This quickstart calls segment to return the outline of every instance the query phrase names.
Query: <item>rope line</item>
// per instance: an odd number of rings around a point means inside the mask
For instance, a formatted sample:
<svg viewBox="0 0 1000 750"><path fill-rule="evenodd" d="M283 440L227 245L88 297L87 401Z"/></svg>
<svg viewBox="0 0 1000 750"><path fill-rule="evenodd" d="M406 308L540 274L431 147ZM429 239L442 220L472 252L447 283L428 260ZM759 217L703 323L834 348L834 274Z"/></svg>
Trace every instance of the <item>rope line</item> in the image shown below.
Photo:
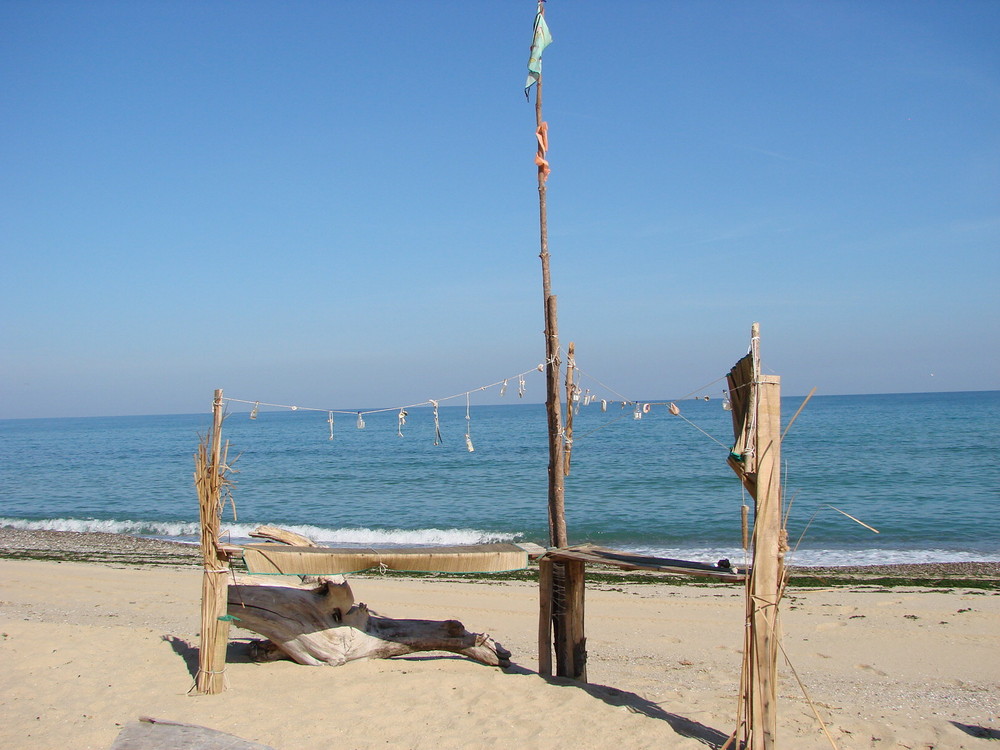
<svg viewBox="0 0 1000 750"><path fill-rule="evenodd" d="M347 410L273 403L259 400L252 400L229 397L224 397L222 402L251 404L254 406L250 417L255 419L260 406L300 411L326 412L328 415L339 414L357 416L359 420L366 415L396 411L397 412L424 406L433 406L438 403L464 397L468 398L471 394L487 390L497 386L505 386L509 380L517 379L521 385L521 395L523 395L524 376L534 372L542 372L547 365L552 363L554 359L542 363L530 369L504 379L485 385L445 397L431 399L407 405L389 407L367 410Z"/></svg>
<svg viewBox="0 0 1000 750"><path fill-rule="evenodd" d="M330 429L329 439L333 439L334 414L354 416L359 430L365 427L364 416L392 412L397 412L398 424L397 432L401 434L408 409L429 406L434 412L436 445L441 443L438 410L440 403L462 398L466 398L466 447L472 453L469 407L472 394L499 387L501 396L505 395L509 382L516 381L518 397L523 397L526 389L524 377L533 372L541 372L558 360L559 355L565 356L568 362L568 355L561 347L558 355L532 368L481 386L447 396L404 405L365 410L347 410L324 407L303 406L229 397L224 397L223 402L247 404L253 406L249 418L256 419L260 407L326 413ZM732 447L718 439L680 413L674 402L703 397L694 394L703 393L727 377L723 376L690 391L679 398L661 401L643 401L631 398L579 367L574 356L572 366L579 375L592 381L616 397L623 410L622 414L585 433L575 436L575 440L584 439L622 420L626 416L625 407L633 407L639 415L648 413L651 406L668 406L672 414L679 417L718 445L728 450ZM599 399L594 395L587 400L587 405L601 401L602 411L607 409L608 399ZM755 348L751 341L751 354ZM750 383L736 388L749 387Z"/></svg>

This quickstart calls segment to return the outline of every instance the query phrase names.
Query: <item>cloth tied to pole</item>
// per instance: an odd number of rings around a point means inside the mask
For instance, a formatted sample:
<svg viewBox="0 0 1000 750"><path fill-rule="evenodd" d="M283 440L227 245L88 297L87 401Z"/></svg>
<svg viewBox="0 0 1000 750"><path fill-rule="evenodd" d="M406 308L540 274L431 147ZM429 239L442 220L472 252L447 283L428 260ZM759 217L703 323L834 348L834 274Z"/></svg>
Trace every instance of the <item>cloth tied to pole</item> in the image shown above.
<svg viewBox="0 0 1000 750"><path fill-rule="evenodd" d="M525 94L527 99L529 90L540 79L542 71L542 54L544 50L552 41L552 36L545 21L541 3L539 3L539 9L534 21L533 36L529 58L527 66L529 72L525 86Z"/></svg>
<svg viewBox="0 0 1000 750"><path fill-rule="evenodd" d="M535 158L535 163L538 167L541 180L544 183L547 179L551 171L548 161L544 158L548 149L548 123L543 121L538 127L536 131L536 137L538 144L538 148Z"/></svg>

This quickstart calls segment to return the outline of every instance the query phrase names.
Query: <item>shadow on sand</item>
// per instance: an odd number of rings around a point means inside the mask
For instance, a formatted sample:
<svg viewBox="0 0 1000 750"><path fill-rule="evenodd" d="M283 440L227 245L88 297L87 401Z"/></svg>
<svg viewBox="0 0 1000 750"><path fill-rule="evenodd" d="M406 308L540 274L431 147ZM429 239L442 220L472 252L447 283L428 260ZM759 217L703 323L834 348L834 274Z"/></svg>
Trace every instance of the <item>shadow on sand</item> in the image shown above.
<svg viewBox="0 0 1000 750"><path fill-rule="evenodd" d="M1000 738L1000 730L994 728L990 728L979 725L974 725L966 724L954 721L950 721L951 724L963 732L973 737L996 740Z"/></svg>
<svg viewBox="0 0 1000 750"><path fill-rule="evenodd" d="M182 638L171 635L163 635L160 639L169 644L174 652L184 660L187 669L193 679L197 679L199 656L199 650L198 646ZM248 663L252 661L250 657L248 643L240 640L230 640L227 650L226 660L228 664L239 663Z"/></svg>
<svg viewBox="0 0 1000 750"><path fill-rule="evenodd" d="M729 735L718 730L682 716L665 710L657 703L630 692L607 686L577 682L567 678L549 677L544 679L551 685L578 689L614 707L624 707L629 711L666 722L678 735L696 740L715 750L720 748L729 740ZM510 673L530 675L539 675L536 671L513 665L503 671Z"/></svg>
<svg viewBox="0 0 1000 750"><path fill-rule="evenodd" d="M665 710L658 704L633 693L606 686L578 682L567 678L549 677L544 679L551 685L581 690L613 707L624 707L628 710L648 717L666 722L677 735L696 740L715 750L719 750L729 738L727 734L698 722ZM198 675L198 647L184 639L165 634L162 638L183 659L193 679ZM227 655L227 663L250 662L247 644L237 641L231 641ZM428 661L446 659L464 659L456 655L411 655L394 658L400 661ZM541 676L536 672L515 663L503 669L504 673ZM982 731L993 731L956 724L959 728L972 734L975 729ZM980 737L991 735L973 734Z"/></svg>

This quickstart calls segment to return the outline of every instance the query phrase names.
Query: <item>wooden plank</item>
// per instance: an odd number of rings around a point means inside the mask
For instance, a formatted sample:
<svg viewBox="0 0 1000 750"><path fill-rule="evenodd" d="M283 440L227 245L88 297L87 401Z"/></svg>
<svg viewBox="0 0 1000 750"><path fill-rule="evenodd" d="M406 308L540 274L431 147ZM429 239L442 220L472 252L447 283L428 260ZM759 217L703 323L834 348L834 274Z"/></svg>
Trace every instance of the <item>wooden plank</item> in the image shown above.
<svg viewBox="0 0 1000 750"><path fill-rule="evenodd" d="M745 580L746 572L731 567L727 568L719 565L665 558L637 555L593 545L580 545L561 549L550 550L546 556L555 560L572 560L615 567L624 570L641 570L666 573L710 577L729 582L739 582Z"/></svg>
<svg viewBox="0 0 1000 750"><path fill-rule="evenodd" d="M757 490L753 534L753 570L749 585L751 648L749 685L751 697L748 714L750 720L751 746L757 750L769 750L776 746L777 702L777 655L780 632L778 607L784 570L780 476L780 377L758 376L757 401Z"/></svg>
<svg viewBox="0 0 1000 750"><path fill-rule="evenodd" d="M443 547L425 547L376 549L305 547L276 544L261 544L245 545L243 557L249 571L255 574L333 575L375 569L416 572L503 572L525 569L528 563L528 552L516 544L500 543L495 544Z"/></svg>
<svg viewBox="0 0 1000 750"><path fill-rule="evenodd" d="M517 542L516 545L525 551L528 555L529 559L536 559L546 554L547 548L537 544L529 542Z"/></svg>
<svg viewBox="0 0 1000 750"><path fill-rule="evenodd" d="M587 660L585 626L585 563L581 561L565 561L566 614L565 621L567 636L565 640L567 676L583 682L587 682Z"/></svg>
<svg viewBox="0 0 1000 750"><path fill-rule="evenodd" d="M539 675L546 677L552 677L552 625L553 603L553 560L543 557L539 562L539 610L538 633L538 667Z"/></svg>

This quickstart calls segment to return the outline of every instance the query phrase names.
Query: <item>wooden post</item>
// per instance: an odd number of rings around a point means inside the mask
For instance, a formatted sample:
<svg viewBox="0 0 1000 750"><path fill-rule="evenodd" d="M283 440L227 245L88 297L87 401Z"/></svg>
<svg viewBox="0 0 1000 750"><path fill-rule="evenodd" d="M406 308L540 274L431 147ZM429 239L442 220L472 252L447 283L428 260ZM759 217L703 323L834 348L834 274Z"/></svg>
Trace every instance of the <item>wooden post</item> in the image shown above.
<svg viewBox="0 0 1000 750"><path fill-rule="evenodd" d="M776 745L777 707L777 658L780 635L779 612L779 598L784 576L784 553L785 541L782 531L780 441L780 377L759 375L757 379L757 437L756 441L757 471L753 539L753 566L748 589L750 624L749 682L750 696L747 717L750 723L750 747L754 750L772 750Z"/></svg>
<svg viewBox="0 0 1000 750"><path fill-rule="evenodd" d="M546 348L547 356L546 375L547 395L546 406L548 422L549 461L548 470L548 508L550 545L557 548L568 546L568 537L565 516L564 471L564 436L562 426L559 381L560 364L557 325L557 299L555 295L549 295L546 299Z"/></svg>
<svg viewBox="0 0 1000 750"><path fill-rule="evenodd" d="M565 661L565 676L585 682L587 682L585 622L585 564L580 561L565 561L566 616Z"/></svg>
<svg viewBox="0 0 1000 750"><path fill-rule="evenodd" d="M540 257L542 271L543 301L545 320L547 408L549 444L549 511L550 545L562 548L568 544L565 520L564 495L564 461L563 457L564 437L562 426L559 381L560 365L556 298L551 289L550 259L548 246L546 188L547 171L539 164L537 171L537 181L539 200ZM540 73L535 86L536 99L535 106L536 130L541 133L543 122L542 108L543 78ZM538 139L537 155L544 160L545 153L542 147L542 140ZM539 13L544 14L544 8L539 2Z"/></svg>
<svg viewBox="0 0 1000 750"><path fill-rule="evenodd" d="M539 605L538 640L538 667L539 675L546 677L552 676L552 659L553 595L553 563L551 559L544 557L539 560Z"/></svg>
<svg viewBox="0 0 1000 750"><path fill-rule="evenodd" d="M541 262L545 325L544 332L546 348L546 404L549 454L548 475L548 513L550 546L558 548L569 546L565 515L565 490L564 480L567 469L565 454L566 436L563 430L559 378L560 366L556 295L552 294L547 226L546 182L549 169L546 161L547 128L543 119L543 80L539 73L535 86L537 184L539 203L540 258ZM553 632L555 639L556 669L559 676L571 676L572 666L568 656L574 633L582 634L582 619L578 624L568 619L574 611L582 611L582 606L574 609L566 601L568 576L563 562L546 562L546 569L540 572L540 613L539 636L546 639L545 645L539 644L539 672L551 674L551 649ZM544 15L544 5L538 2L538 13ZM543 617L550 623L551 627L540 623Z"/></svg>
<svg viewBox="0 0 1000 750"><path fill-rule="evenodd" d="M776 746L777 708L777 658L780 637L779 606L785 579L784 557L787 550L787 535L783 526L781 472L780 377L761 374L759 323L752 325L750 352L735 363L727 377L732 408L735 441L727 461L754 500L754 516L750 541L752 567L746 581L746 618L744 634L744 656L736 730L722 749L734 747L744 750L773 750ZM746 549L746 512L743 508L744 544Z"/></svg>
<svg viewBox="0 0 1000 750"><path fill-rule="evenodd" d="M213 412L213 424L207 442L196 459L196 480L199 495L201 526L201 546L204 567L202 591L201 634L196 691L202 694L216 694L224 691L226 656L230 624L227 613L229 564L228 556L220 550L219 541L224 465L221 436L223 416L223 390L218 388L214 393ZM204 456L206 449L211 452Z"/></svg>

